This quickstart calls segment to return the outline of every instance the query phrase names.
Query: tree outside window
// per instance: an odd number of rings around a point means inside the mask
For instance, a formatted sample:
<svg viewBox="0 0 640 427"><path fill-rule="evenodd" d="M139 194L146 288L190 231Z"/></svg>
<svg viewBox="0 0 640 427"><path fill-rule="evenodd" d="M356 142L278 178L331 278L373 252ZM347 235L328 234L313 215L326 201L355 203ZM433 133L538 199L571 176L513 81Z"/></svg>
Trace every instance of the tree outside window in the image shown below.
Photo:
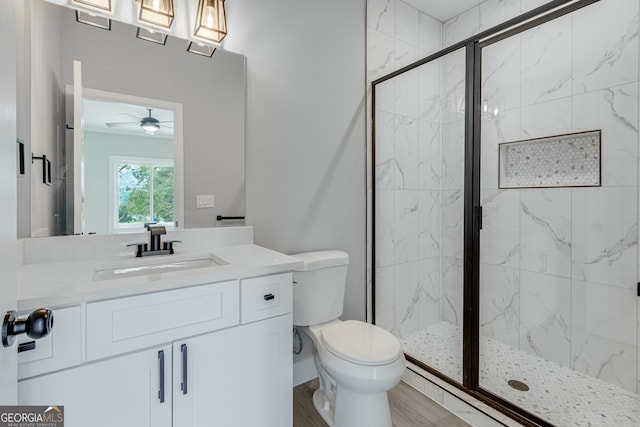
<svg viewBox="0 0 640 427"><path fill-rule="evenodd" d="M174 169L171 162L159 160L145 159L138 159L120 160L113 163L117 177L116 189L117 217L114 225L116 230L123 229L139 228L142 224L150 222L165 223L172 225L174 221Z"/></svg>

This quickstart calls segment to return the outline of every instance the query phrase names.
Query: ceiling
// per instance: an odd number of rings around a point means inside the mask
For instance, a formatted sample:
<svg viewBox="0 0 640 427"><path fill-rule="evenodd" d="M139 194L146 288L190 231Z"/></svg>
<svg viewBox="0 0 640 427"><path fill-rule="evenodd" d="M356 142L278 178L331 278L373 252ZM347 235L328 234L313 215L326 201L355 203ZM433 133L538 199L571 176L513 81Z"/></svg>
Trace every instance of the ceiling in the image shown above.
<svg viewBox="0 0 640 427"><path fill-rule="evenodd" d="M443 22L444 22L481 3L484 0L403 0L403 1L433 17Z"/></svg>
<svg viewBox="0 0 640 427"><path fill-rule="evenodd" d="M140 126L140 120L144 117L149 117L149 111L147 107L143 106L89 99L85 98L83 101L83 106L84 130L98 132L118 134L123 134L146 137L156 137L173 138L173 123L161 123L160 128L153 136L146 134ZM161 122L168 121L173 121L173 111L151 108L151 116L157 119ZM113 127L109 127L104 123L117 123L124 122L131 123L131 126Z"/></svg>

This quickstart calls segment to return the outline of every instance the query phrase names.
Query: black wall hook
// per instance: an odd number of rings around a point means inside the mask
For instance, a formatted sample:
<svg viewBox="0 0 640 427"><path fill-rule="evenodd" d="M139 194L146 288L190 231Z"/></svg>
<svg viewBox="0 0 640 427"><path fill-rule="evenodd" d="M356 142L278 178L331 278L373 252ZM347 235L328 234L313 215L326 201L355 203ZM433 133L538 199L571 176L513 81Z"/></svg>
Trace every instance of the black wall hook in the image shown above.
<svg viewBox="0 0 640 427"><path fill-rule="evenodd" d="M38 156L34 156L32 153L32 164L34 160L42 160L43 164L42 168L43 178L43 183L47 185L51 185L52 180L51 179L51 164L50 160L47 159L46 155Z"/></svg>

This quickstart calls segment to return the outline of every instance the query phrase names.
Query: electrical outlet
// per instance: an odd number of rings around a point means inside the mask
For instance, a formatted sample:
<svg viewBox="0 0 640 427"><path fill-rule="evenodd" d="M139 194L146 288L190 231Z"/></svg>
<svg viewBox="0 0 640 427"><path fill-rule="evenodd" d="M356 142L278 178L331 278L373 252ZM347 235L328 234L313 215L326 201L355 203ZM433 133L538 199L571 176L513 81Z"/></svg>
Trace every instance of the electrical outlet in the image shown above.
<svg viewBox="0 0 640 427"><path fill-rule="evenodd" d="M213 208L214 206L214 196L212 195L197 195L196 198L196 208Z"/></svg>

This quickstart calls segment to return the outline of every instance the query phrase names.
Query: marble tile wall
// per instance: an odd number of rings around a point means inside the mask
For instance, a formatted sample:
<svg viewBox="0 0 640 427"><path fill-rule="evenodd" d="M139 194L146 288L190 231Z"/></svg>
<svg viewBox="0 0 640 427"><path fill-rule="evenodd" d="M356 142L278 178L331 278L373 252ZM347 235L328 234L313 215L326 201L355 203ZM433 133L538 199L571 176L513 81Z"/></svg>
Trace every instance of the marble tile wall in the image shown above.
<svg viewBox="0 0 640 427"><path fill-rule="evenodd" d="M418 330L441 320L443 309L443 209L448 200L455 202L455 196L445 200L443 189L442 62L429 64L378 85L376 90L375 213L375 267L376 297L376 323L399 336ZM370 82L442 48L442 23L399 0L368 0L367 5L367 77Z"/></svg>
<svg viewBox="0 0 640 427"><path fill-rule="evenodd" d="M483 53L482 100L499 109L497 116L482 119L481 197L484 208L484 227L481 237L481 333L487 336L635 392L640 389L637 367L640 363L640 307L635 289L639 278L638 226L640 187L638 142L639 112L639 0L603 0L579 11L486 48ZM456 53L377 86L376 97L375 228L375 262L376 298L376 323L400 336L441 320L462 325L462 218L464 55ZM367 74L369 82L433 52L543 4L546 0L488 0L443 24L399 0L367 0ZM602 128L602 187L498 190L497 143Z"/></svg>

